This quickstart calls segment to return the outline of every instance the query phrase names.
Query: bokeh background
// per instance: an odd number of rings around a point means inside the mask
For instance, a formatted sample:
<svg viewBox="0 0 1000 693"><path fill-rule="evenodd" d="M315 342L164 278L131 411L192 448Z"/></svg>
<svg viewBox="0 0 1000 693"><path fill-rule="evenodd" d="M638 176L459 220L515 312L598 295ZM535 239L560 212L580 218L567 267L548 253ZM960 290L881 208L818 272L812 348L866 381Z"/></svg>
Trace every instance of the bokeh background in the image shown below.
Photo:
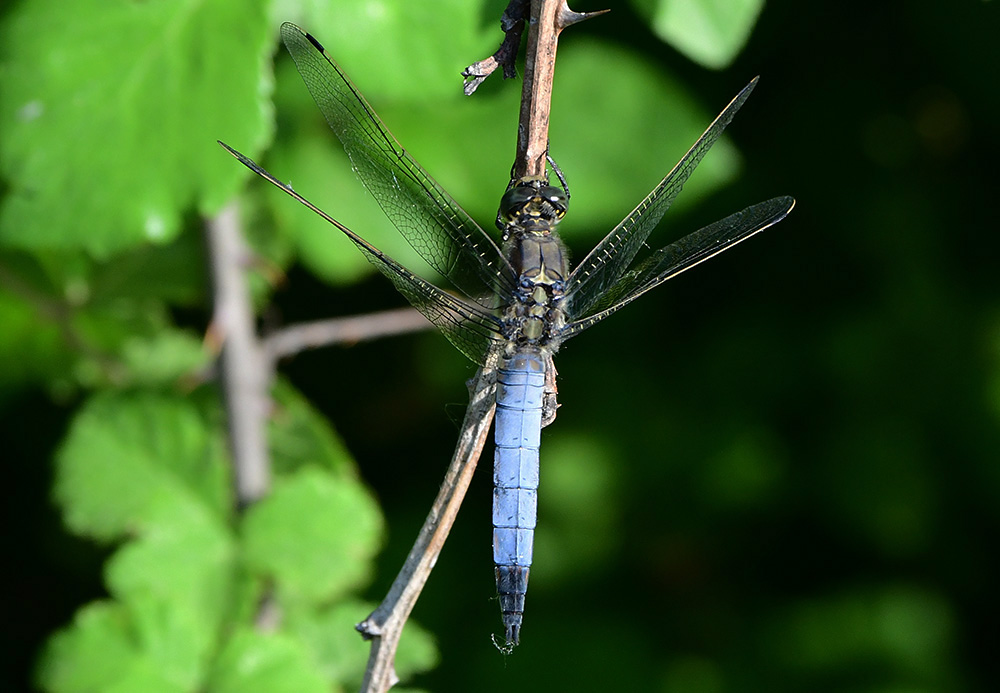
<svg viewBox="0 0 1000 693"><path fill-rule="evenodd" d="M488 638L501 630L492 574L488 459L484 463L413 617L435 638L440 660L406 685L432 691L643 690L694 693L733 691L989 691L996 687L997 551L1000 520L1000 282L998 278L998 6L992 1L858 3L769 1L755 19L754 3L706 3L721 12L745 15L746 45L717 55L683 39L684 11L669 16L666 3L612 3L612 13L571 29L560 43L550 146L574 193L562 237L579 258L657 182L728 100L756 74L761 84L650 242L656 248L749 204L784 193L797 197L795 212L781 224L671 282L567 345L558 356L561 413L543 435L539 527L521 647L505 658ZM174 276L176 291L154 275L170 326L197 334L211 318L200 221L241 190L248 233L259 253L287 273L280 287L257 282L258 305L265 327L394 307L403 302L345 241L248 177L207 138L198 142L191 190L172 196L166 232L129 235L127 211L84 240L90 199L82 192L41 220L19 181L40 145L20 146L22 111L11 81L0 102L5 154L0 265L5 317L0 401L8 591L4 612L6 690L31 689L41 645L84 604L107 595L101 569L115 548L67 532L52 497L53 459L75 414L93 393L116 387L93 364L93 349L55 328L62 303L80 310L79 277L115 276L141 251ZM268 79L278 20L295 19L321 38L411 153L488 229L512 161L518 85L492 77L472 99L461 96L459 70L497 45L500 2L446 3L405 10L383 3L279 4L232 16L202 38L228 42L220 70L247 84L254 115L217 113L210 133L255 157L380 247L420 268L358 186L283 51L276 55L273 110ZM385 543L362 595L378 602L409 549L448 462L474 366L431 332L300 354L280 371L332 423L385 515ZM17 51L65 29L53 4L25 0L3 9L4 61L10 81L40 59ZM146 146L147 165L124 178L154 180L190 143L144 130L138 113L130 136ZM105 45L124 54L120 30L96 21L71 57ZM77 76L80 92L128 90L110 71ZM21 271L32 253L57 290L43 300ZM112 128L97 164L115 161ZM87 169L67 161L67 190ZM140 283L122 283L120 301L135 300ZM574 10L601 9L609 3L579 1ZM243 56L236 38L254 35Z"/></svg>

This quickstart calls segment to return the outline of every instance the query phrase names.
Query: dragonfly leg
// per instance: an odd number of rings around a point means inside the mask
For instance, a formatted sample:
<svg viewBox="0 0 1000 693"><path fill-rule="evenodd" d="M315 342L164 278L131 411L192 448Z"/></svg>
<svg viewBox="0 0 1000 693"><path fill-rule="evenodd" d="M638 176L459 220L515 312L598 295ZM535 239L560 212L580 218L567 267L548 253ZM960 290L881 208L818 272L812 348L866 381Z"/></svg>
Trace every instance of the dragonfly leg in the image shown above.
<svg viewBox="0 0 1000 693"><path fill-rule="evenodd" d="M560 182L566 197L566 202L568 203L571 196L564 174L555 161L547 152L546 157L548 163Z"/></svg>
<svg viewBox="0 0 1000 693"><path fill-rule="evenodd" d="M557 390L556 379L557 373L551 353L546 351L543 356L546 371L545 388L543 392L542 409L542 418L541 425L543 428L553 423L556 417L557 411L560 405L557 401Z"/></svg>

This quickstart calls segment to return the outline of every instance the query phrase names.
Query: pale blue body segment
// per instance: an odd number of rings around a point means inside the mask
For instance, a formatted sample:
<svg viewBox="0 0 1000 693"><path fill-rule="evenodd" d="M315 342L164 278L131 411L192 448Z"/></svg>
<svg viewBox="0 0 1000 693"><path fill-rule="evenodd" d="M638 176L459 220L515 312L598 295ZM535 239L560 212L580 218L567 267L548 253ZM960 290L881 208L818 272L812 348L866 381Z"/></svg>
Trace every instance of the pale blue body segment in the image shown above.
<svg viewBox="0 0 1000 693"><path fill-rule="evenodd" d="M493 509L493 547L496 576L504 625L516 640L521 623L529 571L532 560L533 534L536 525L537 491L539 480L539 449L546 373L543 360L534 353L517 353L498 370L495 428L494 494Z"/></svg>

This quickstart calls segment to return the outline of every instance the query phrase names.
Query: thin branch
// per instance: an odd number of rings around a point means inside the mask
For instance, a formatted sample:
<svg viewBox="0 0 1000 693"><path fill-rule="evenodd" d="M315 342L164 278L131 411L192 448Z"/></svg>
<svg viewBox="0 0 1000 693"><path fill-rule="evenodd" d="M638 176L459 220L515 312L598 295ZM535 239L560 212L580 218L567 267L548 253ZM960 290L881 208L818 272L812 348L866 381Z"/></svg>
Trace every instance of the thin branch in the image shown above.
<svg viewBox="0 0 1000 693"><path fill-rule="evenodd" d="M295 324L278 329L265 338L262 345L266 357L271 364L305 350L320 348L336 344L349 344L434 328L433 324L414 308L408 307L363 315L329 319Z"/></svg>
<svg viewBox="0 0 1000 693"><path fill-rule="evenodd" d="M215 217L208 220L205 228L213 287L213 316L210 334L221 343L219 371L227 418L228 436L235 473L237 502L241 509L264 496L270 487L270 467L265 431L270 406L269 391L271 373L255 331L255 317L244 272L250 261L251 254L244 244L235 204L230 204Z"/></svg>
<svg viewBox="0 0 1000 693"><path fill-rule="evenodd" d="M357 628L364 638L373 641L364 680L361 685L362 693L383 693L398 682L394 665L399 639L407 620L438 558L461 506L490 429L496 404L496 355L491 355L486 365L480 368L469 388L470 397L455 452L430 511L400 571L382 602Z"/></svg>
<svg viewBox="0 0 1000 693"><path fill-rule="evenodd" d="M558 38L562 30L571 25L604 13L608 10L586 13L578 13L570 10L565 0L532 0L524 81L522 92L514 170L514 178L519 179L526 176L545 176L548 150L548 126Z"/></svg>

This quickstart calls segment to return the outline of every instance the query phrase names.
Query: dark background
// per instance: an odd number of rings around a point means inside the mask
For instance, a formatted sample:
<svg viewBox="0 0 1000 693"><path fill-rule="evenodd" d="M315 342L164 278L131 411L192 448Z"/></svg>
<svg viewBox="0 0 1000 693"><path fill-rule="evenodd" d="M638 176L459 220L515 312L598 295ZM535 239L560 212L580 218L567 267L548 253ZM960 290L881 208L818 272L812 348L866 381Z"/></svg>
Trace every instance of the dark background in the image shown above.
<svg viewBox="0 0 1000 693"><path fill-rule="evenodd" d="M759 199L794 194L799 204L787 221L664 287L568 345L558 356L562 411L543 436L540 532L520 648L508 658L495 652L487 634L500 631L490 560L488 459L413 616L437 637L443 662L413 684L430 690L893 691L987 691L996 686L996 539L999 530L1000 286L997 277L997 4L971 2L769 3L737 64L718 74L701 69L661 44L625 6L570 33L612 35L680 76L706 105L726 103L735 75L762 74L762 83L732 131L745 162L741 178L697 208L668 217L671 233L693 230ZM425 334L300 356L283 371L334 421L388 515L389 541L368 597L379 600L409 549L450 455L471 369L438 335ZM64 534L49 500L50 472L42 465L9 467L4 531L11 581L3 617L14 679L22 679L40 642L83 602L101 595L101 553ZM1 422L6 459L48 459L71 411L29 392L8 403ZM283 320L321 317L327 305L353 305L358 313L400 304L380 277L336 292L295 270L277 301ZM566 237L577 258L587 252Z"/></svg>

